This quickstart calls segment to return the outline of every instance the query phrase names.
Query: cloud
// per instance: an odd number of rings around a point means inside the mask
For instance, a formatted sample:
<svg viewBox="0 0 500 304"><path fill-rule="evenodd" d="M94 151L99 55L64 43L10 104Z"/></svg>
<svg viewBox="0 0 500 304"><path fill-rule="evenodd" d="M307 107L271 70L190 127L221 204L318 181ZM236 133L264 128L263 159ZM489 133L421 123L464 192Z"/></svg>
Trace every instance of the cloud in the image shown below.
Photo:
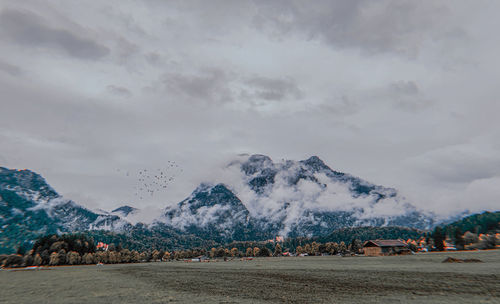
<svg viewBox="0 0 500 304"><path fill-rule="evenodd" d="M163 75L160 80L160 83L165 93L180 97L182 101L186 101L191 103L206 104L222 104L232 101L232 93L228 85L229 80L227 73L223 70L215 68L207 68L209 69L204 69L195 74L173 73L168 73Z"/></svg>
<svg viewBox="0 0 500 304"><path fill-rule="evenodd" d="M303 93L293 79L276 79L265 77L253 77L243 82L252 89L250 92L246 92L244 93L247 97L260 99L268 101L280 101L286 99L286 98L299 99L303 97Z"/></svg>
<svg viewBox="0 0 500 304"><path fill-rule="evenodd" d="M276 35L285 36L297 33L308 39L318 39L336 48L355 48L368 53L396 53L411 57L416 55L423 40L427 39L431 29L440 21L447 12L442 5L435 3L423 3L417 4L412 1L396 1L390 0L373 2L365 0L343 1L316 1L313 5L299 1L275 1L271 2L257 1L258 13L254 19L255 26Z"/></svg>
<svg viewBox="0 0 500 304"><path fill-rule="evenodd" d="M274 163L270 161L263 161L256 172L250 170L246 171L241 169L248 156L242 155L234 160L223 170L216 172L216 180L224 183L232 189L249 211L254 218L264 218L268 220L285 223L281 234L286 235L301 221L311 221L316 224L320 224L321 219L315 218L313 214L307 214L311 211L324 212L354 212L360 223L365 220L369 222L375 218L388 218L400 216L416 209L410 206L404 197L398 195L393 197L393 189L377 189L388 197L379 200L379 196L372 194L355 196L351 190L352 185L348 182L344 182L331 178L322 172L314 173L297 161L285 160ZM251 187L251 180L263 172L274 172L278 173L273 177L274 182L266 186L263 192L254 191ZM297 181L298 176L310 176L310 178L302 178Z"/></svg>
<svg viewBox="0 0 500 304"><path fill-rule="evenodd" d="M432 105L432 102L424 97L420 89L414 81L399 81L390 84L388 88L385 98L392 99L395 106L403 110L415 112L414 111L422 110L424 108Z"/></svg>
<svg viewBox="0 0 500 304"><path fill-rule="evenodd" d="M113 85L109 85L106 87L107 91L116 96L128 98L132 96L132 94L127 88L119 86Z"/></svg>
<svg viewBox="0 0 500 304"><path fill-rule="evenodd" d="M319 106L318 110L324 113L329 113L330 115L343 116L352 115L358 113L359 109L359 105L351 98L345 95L343 95L338 98L330 98L324 103Z"/></svg>
<svg viewBox="0 0 500 304"><path fill-rule="evenodd" d="M472 183L477 180L481 180L493 178L500 174L500 157L495 149L484 145L480 145L474 146L466 144L447 146L426 153L418 157L407 161L412 163L415 167L415 171L430 174L425 178L431 182L435 182L464 185Z"/></svg>
<svg viewBox="0 0 500 304"><path fill-rule="evenodd" d="M468 204L481 209L493 208L487 199L477 200L465 193L481 180L492 188L496 181L500 148L498 88L500 42L491 36L492 29L500 27L496 13L500 8L497 2L479 5L468 1L443 1L425 2L385 0L379 1L315 1L314 5L300 1L189 1L148 1L112 0L108 3L41 0L0 3L0 132L2 165L13 168L29 168L40 173L63 195L73 194L83 202L109 210L125 203L140 208L147 206L163 208L181 201L201 182L217 176L220 167L239 153L262 153L277 159L301 159L317 154L333 168L359 176L374 183L396 188L418 207L446 212L459 212ZM136 200L132 191L135 181L115 174L117 168L133 170L162 167L166 160L174 160L185 169L169 190L142 201ZM307 183L302 185L308 194L318 193ZM280 197L293 197L294 193L283 192Z"/></svg>
<svg viewBox="0 0 500 304"><path fill-rule="evenodd" d="M83 59L90 59L94 60L106 56L109 52L108 48L90 39L65 29L52 28L44 18L28 10L3 9L0 15L0 21L1 33L13 41L21 45L36 47L52 48L64 51L71 56Z"/></svg>
<svg viewBox="0 0 500 304"><path fill-rule="evenodd" d="M5 73L13 77L20 76L23 72L21 68L15 65L10 64L5 62L0 61L0 71Z"/></svg>
<svg viewBox="0 0 500 304"><path fill-rule="evenodd" d="M153 66L157 66L163 64L162 55L157 52L151 52L145 55L145 57L147 62Z"/></svg>

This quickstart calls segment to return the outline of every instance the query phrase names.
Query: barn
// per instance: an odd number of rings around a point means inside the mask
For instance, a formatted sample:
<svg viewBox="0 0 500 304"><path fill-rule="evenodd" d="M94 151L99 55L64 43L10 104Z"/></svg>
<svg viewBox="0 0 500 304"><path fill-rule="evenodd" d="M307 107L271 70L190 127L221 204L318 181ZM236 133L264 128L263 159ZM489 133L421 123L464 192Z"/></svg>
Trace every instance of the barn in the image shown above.
<svg viewBox="0 0 500 304"><path fill-rule="evenodd" d="M404 241L400 240L380 240L370 240L365 242L363 246L364 254L366 256L378 256L398 254L405 253L409 252L407 245Z"/></svg>

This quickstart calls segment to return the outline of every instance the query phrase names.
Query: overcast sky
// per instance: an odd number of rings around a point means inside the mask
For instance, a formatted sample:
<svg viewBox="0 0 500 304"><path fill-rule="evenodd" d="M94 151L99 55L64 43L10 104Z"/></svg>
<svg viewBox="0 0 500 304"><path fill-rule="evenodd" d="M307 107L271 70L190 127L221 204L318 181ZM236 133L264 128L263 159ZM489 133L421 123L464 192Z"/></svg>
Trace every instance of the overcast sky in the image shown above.
<svg viewBox="0 0 500 304"><path fill-rule="evenodd" d="M88 207L110 209L126 203L140 208L164 206L184 199L201 181L218 179L217 168L239 153L262 153L276 159L303 159L316 154L333 169L350 173L377 184L396 188L418 207L439 212L497 210L500 205L500 41L498 37L500 1L380 1L358 0L332 1L17 1L0 0L0 166L31 169L43 175L58 192ZM168 169L177 176L166 192L138 202L131 189L138 169L166 168L168 160L176 162L183 169Z"/></svg>

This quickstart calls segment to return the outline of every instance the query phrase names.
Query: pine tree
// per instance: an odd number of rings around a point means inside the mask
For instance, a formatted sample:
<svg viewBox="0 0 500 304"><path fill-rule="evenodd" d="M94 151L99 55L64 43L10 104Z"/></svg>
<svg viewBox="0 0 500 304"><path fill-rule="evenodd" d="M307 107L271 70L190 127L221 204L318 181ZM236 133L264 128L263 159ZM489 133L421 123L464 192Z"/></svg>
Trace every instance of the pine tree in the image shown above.
<svg viewBox="0 0 500 304"><path fill-rule="evenodd" d="M444 247L445 235L441 228L442 227L437 226L434 231L432 236L434 240L434 245L438 251L444 251Z"/></svg>
<svg viewBox="0 0 500 304"><path fill-rule="evenodd" d="M362 245L360 240L353 238L350 245L352 253L360 253L358 252L362 249Z"/></svg>
<svg viewBox="0 0 500 304"><path fill-rule="evenodd" d="M344 254L347 252L347 248L346 244L342 241L339 245L338 252Z"/></svg>
<svg viewBox="0 0 500 304"><path fill-rule="evenodd" d="M458 250L463 250L464 248L465 242L462 230L458 227L457 227L454 232L454 237L455 245Z"/></svg>
<svg viewBox="0 0 500 304"><path fill-rule="evenodd" d="M260 249L259 254L259 256L267 257L271 256L271 251L266 247L262 247L264 248Z"/></svg>

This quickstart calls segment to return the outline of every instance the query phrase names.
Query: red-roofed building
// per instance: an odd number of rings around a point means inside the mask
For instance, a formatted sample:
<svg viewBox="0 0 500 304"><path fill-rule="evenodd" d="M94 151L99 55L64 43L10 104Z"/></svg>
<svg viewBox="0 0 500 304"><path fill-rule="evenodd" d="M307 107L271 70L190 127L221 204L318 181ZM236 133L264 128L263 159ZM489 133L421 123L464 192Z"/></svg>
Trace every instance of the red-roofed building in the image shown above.
<svg viewBox="0 0 500 304"><path fill-rule="evenodd" d="M96 247L97 250L106 251L108 251L108 247L109 245L102 242L98 242L97 246Z"/></svg>

